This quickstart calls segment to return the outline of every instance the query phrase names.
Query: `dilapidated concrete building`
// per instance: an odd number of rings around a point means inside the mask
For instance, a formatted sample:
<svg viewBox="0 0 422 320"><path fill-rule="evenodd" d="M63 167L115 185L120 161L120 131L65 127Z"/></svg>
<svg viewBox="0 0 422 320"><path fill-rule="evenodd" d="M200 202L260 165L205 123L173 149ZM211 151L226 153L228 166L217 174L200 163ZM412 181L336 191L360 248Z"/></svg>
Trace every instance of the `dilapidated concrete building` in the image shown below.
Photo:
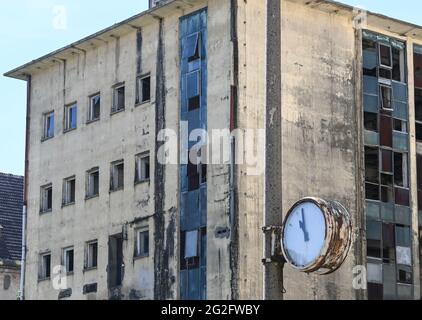
<svg viewBox="0 0 422 320"><path fill-rule="evenodd" d="M419 212L422 191L422 117L422 27L330 1L281 0L169 0L152 2L149 10L11 71L5 75L28 82L26 174L27 244L25 275L25 298L33 299L420 299L420 239L422 222ZM351 214L353 225L353 246L341 268L328 276L301 273L287 265L262 263L271 250L271 242L262 227L281 225L286 213L295 202L308 195L340 201ZM264 131L263 140L259 134L244 138L243 147L233 147L235 139L229 139L230 159L219 164L207 163L203 146L199 150L199 163L161 163L159 155L167 141L162 135L163 128L181 134L185 122L188 136L198 129L215 130ZM178 160L185 157L183 145L190 151L197 143L179 138L176 150ZM247 158L255 156L256 162L236 162L239 154ZM355 280L361 275L359 270L365 270L363 283Z"/></svg>

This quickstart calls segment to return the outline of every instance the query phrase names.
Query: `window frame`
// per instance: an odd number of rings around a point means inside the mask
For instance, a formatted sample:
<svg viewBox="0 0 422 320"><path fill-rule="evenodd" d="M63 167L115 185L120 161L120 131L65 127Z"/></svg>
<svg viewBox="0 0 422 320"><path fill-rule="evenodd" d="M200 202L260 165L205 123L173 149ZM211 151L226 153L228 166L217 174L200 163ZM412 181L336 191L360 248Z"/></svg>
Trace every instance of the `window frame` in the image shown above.
<svg viewBox="0 0 422 320"><path fill-rule="evenodd" d="M76 202L76 177L75 175L64 179L63 182L62 205L63 207L68 206L74 205ZM72 195L68 193L73 191L70 189L69 191L69 183L72 183L73 181L74 185L73 192L74 192L73 197L73 202L72 199Z"/></svg>
<svg viewBox="0 0 422 320"><path fill-rule="evenodd" d="M38 281L45 281L51 279L51 273L52 269L51 268L52 256L51 251L47 251L39 254L39 264L38 277ZM49 265L47 268L47 265L45 263L45 258L48 257L49 257Z"/></svg>
<svg viewBox="0 0 422 320"><path fill-rule="evenodd" d="M110 192L114 192L119 191L124 189L124 185L125 181L124 177L125 171L124 165L124 161L123 159L121 160L115 161L111 163L110 170ZM115 175L115 167L122 165L123 165L122 176L122 185L120 186L115 187L115 178L117 179L117 183L119 180L118 175Z"/></svg>
<svg viewBox="0 0 422 320"><path fill-rule="evenodd" d="M54 184L50 183L40 187L40 214L43 214L52 212L53 204L53 185ZM51 190L51 201L49 201L48 202L48 198L45 196L48 196L48 190ZM51 206L49 207L48 208L48 204L51 202ZM46 208L45 203L47 203L47 207Z"/></svg>
<svg viewBox="0 0 422 320"><path fill-rule="evenodd" d="M101 92L98 92L89 96L88 112L87 119L88 117L87 124L98 121L101 119ZM97 97L99 97L99 114L97 118L94 118L94 114L95 114L94 110L94 106L93 99Z"/></svg>
<svg viewBox="0 0 422 320"><path fill-rule="evenodd" d="M100 185L100 171L99 167L96 167L91 169L86 172L86 199L93 199L91 198L99 197ZM95 194L95 187L92 187L93 188L93 192L91 193L91 184L92 184L91 180L91 176L95 174L98 174L98 190ZM93 184L94 186L96 185L94 184Z"/></svg>
<svg viewBox="0 0 422 320"><path fill-rule="evenodd" d="M50 111L43 114L43 128L42 141L45 141L54 138L55 134L55 111L53 110L54 111ZM49 134L48 136L47 124L48 118L49 120L52 116L53 120L53 131L51 137Z"/></svg>
<svg viewBox="0 0 422 320"><path fill-rule="evenodd" d="M86 271L91 270L98 269L98 248L99 250L98 240L92 240L87 242L86 241L85 250L85 259L84 270ZM92 257L92 262L91 260L91 256L90 256L93 244L94 245L96 245L96 249L95 266L94 263L94 257Z"/></svg>
<svg viewBox="0 0 422 320"><path fill-rule="evenodd" d="M150 256L150 231L148 226L143 226L145 227L140 227L135 230L135 236L136 234L135 243L135 258L145 258ZM148 251L146 252L143 251L145 244L145 238L141 238L143 237L141 236L146 234L147 235L148 243Z"/></svg>
<svg viewBox="0 0 422 320"><path fill-rule="evenodd" d="M141 74L136 77L136 86L135 91L136 89L135 104L137 106L142 105L151 102L151 76L150 72L145 74ZM149 86L150 88L149 95L148 99L144 99L143 84L143 80L146 80L144 79L149 79Z"/></svg>
<svg viewBox="0 0 422 320"><path fill-rule="evenodd" d="M392 46L388 44L382 43L378 43L378 56L379 60L378 62L380 67L383 68L392 70L393 68L393 53ZM390 56L390 66L386 65L385 66L382 62L381 49L382 46L388 48L389 48Z"/></svg>
<svg viewBox="0 0 422 320"><path fill-rule="evenodd" d="M64 110L64 128L63 132L66 133L77 129L78 127L78 106L77 102L75 102L65 105ZM75 120L75 127L71 127L71 124L69 114L70 110L73 110L71 109L76 109Z"/></svg>
<svg viewBox="0 0 422 320"><path fill-rule="evenodd" d="M63 248L62 251L62 264L65 268L66 272L67 275L71 275L74 273L75 267L75 259L74 261L75 253L74 246L68 246L70 247ZM68 266L67 253L71 251L73 251L73 258L72 256L73 262L73 268L70 272Z"/></svg>
<svg viewBox="0 0 422 320"><path fill-rule="evenodd" d="M151 179L151 162L150 153L151 152L147 151L146 152L140 153L135 156L135 184L143 183L145 182L149 182ZM147 178L145 172L144 167L144 162L142 162L146 159L148 159L148 165L149 167L148 176Z"/></svg>
<svg viewBox="0 0 422 320"><path fill-rule="evenodd" d="M122 82L117 84L112 87L112 98L111 115L125 111L126 107L126 89L125 82ZM123 106L120 108L117 107L118 100L118 96L117 96L119 88L120 89L122 89L122 87L124 91L123 94Z"/></svg>

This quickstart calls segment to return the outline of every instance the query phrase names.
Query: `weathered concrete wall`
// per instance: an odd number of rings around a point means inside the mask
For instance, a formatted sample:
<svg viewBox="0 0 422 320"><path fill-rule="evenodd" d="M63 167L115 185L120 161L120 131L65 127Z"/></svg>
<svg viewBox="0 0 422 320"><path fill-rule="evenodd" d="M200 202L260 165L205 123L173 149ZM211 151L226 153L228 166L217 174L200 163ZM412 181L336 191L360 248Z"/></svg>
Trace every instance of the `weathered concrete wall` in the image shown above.
<svg viewBox="0 0 422 320"><path fill-rule="evenodd" d="M327 13L288 1L283 1L282 12L282 155L283 206L282 212L286 213L295 202L306 196L316 196L341 202L350 211L355 227L356 215L363 214L355 209L357 193L355 178L356 173L355 156L356 149L355 140L356 131L355 120L354 67L355 37L351 19L332 13ZM293 270L287 265L284 271L284 286L287 292L284 297L288 299L354 299L355 293L352 287L354 260L355 253L353 249L341 269L329 276L306 275Z"/></svg>
<svg viewBox="0 0 422 320"><path fill-rule="evenodd" d="M261 261L263 257L263 235L262 228L264 224L264 148L263 141L258 140L258 132L265 129L265 74L266 66L265 62L266 16L266 1L237 1L237 7L238 65L239 70L238 79L238 98L237 113L238 127L243 133L250 129L253 135L245 137L245 148L242 155L245 162L237 166L236 175L236 195L237 207L236 211L238 227L237 243L233 245L238 247L236 278L234 284L237 290L237 299L263 299L263 266Z"/></svg>
<svg viewBox="0 0 422 320"><path fill-rule="evenodd" d="M0 301L5 300L17 300L19 294L20 284L20 267L18 266L15 268L4 266L2 266L0 261Z"/></svg>

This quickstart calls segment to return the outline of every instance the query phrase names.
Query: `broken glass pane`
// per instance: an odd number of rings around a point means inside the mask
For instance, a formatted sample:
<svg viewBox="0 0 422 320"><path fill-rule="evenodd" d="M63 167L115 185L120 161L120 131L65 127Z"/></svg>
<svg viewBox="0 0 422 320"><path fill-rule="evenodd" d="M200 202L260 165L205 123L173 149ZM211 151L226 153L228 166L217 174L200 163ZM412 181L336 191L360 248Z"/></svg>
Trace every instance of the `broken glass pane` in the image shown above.
<svg viewBox="0 0 422 320"><path fill-rule="evenodd" d="M381 201L385 203L392 203L394 202L393 193L393 189L389 187L383 186L381 186Z"/></svg>
<svg viewBox="0 0 422 320"><path fill-rule="evenodd" d="M412 267L400 265L397 266L398 270L397 274L398 278L398 282L408 284L412 284L413 282L413 272Z"/></svg>
<svg viewBox="0 0 422 320"><path fill-rule="evenodd" d="M200 38L199 33L196 33L186 38L186 42L184 46L183 58L186 58L190 61L195 60L199 58Z"/></svg>
<svg viewBox="0 0 422 320"><path fill-rule="evenodd" d="M365 147L365 171L366 181L375 183L379 183L379 157L378 148L369 147Z"/></svg>
<svg viewBox="0 0 422 320"><path fill-rule="evenodd" d="M379 190L379 186L375 184L367 183L365 185L366 199L371 200L380 200Z"/></svg>
<svg viewBox="0 0 422 320"><path fill-rule="evenodd" d="M396 188L395 189L395 204L408 207L410 204L409 196L410 197L409 191L408 189Z"/></svg>
<svg viewBox="0 0 422 320"><path fill-rule="evenodd" d="M393 183L393 176L389 174L383 174L382 172L381 177L381 183L382 185L392 187Z"/></svg>
<svg viewBox="0 0 422 320"><path fill-rule="evenodd" d="M371 131L378 132L378 115L375 113L365 112L364 115L364 126L366 130Z"/></svg>
<svg viewBox="0 0 422 320"><path fill-rule="evenodd" d="M404 75L404 54L403 50L400 50L396 48L392 48L393 58L393 68L392 72L393 80L403 82L405 82Z"/></svg>
<svg viewBox="0 0 422 320"><path fill-rule="evenodd" d="M386 173L392 173L393 171L393 154L391 150L381 149L381 158L382 166L381 171L385 172Z"/></svg>
<svg viewBox="0 0 422 320"><path fill-rule="evenodd" d="M380 85L380 99L381 107L382 109L391 110L393 109L392 102L392 88L388 86L384 85Z"/></svg>
<svg viewBox="0 0 422 320"><path fill-rule="evenodd" d="M388 67L392 67L392 52L391 47L383 44L379 44L379 51L380 65L383 66Z"/></svg>
<svg viewBox="0 0 422 320"><path fill-rule="evenodd" d="M407 154L403 153L399 153L395 152L394 155L394 182L396 186L404 187L407 188L408 186L408 171L407 166L408 168Z"/></svg>

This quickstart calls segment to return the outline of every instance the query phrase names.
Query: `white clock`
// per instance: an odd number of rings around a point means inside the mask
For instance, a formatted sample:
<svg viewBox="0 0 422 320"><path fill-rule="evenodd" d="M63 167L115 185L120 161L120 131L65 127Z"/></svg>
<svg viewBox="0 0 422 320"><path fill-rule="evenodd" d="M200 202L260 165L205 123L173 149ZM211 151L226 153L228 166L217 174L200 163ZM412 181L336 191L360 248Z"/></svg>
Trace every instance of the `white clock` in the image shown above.
<svg viewBox="0 0 422 320"><path fill-rule="evenodd" d="M296 269L307 273L319 271L320 273L327 274L337 270L343 263L350 249L352 237L352 229L350 216L346 209L339 203L316 198L305 198L294 205L288 213L282 228L282 234L281 236L283 253L288 263Z"/></svg>

